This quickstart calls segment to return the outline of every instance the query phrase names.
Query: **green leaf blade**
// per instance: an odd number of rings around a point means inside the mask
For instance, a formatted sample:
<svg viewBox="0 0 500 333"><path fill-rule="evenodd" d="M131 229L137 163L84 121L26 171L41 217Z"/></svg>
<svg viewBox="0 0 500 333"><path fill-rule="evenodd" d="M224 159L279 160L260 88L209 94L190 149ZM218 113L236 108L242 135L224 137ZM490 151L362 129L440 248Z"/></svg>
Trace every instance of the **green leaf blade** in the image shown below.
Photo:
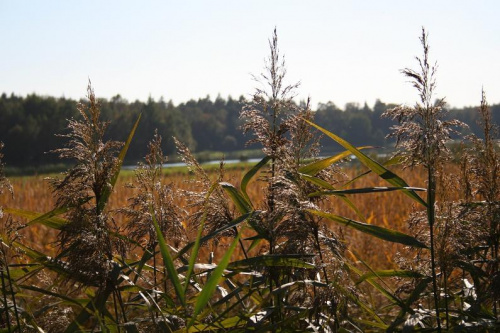
<svg viewBox="0 0 500 333"><path fill-rule="evenodd" d="M142 115L139 115L123 147L118 156L118 161L116 169L110 181L110 186L105 188L100 198L98 203L98 207L99 211L103 211L105 207L115 185L117 180L125 157L140 120Z"/></svg>
<svg viewBox="0 0 500 333"><path fill-rule="evenodd" d="M247 192L247 188L248 184L250 181L260 169L266 165L269 160L271 160L271 157L267 156L265 156L262 160L253 167L246 173L242 179L241 184L241 191L247 200L250 202L249 196L248 196Z"/></svg>
<svg viewBox="0 0 500 333"><path fill-rule="evenodd" d="M208 303L223 276L224 272L228 265L231 257L235 249L239 242L242 232L245 228L241 228L223 257L220 262L217 266L212 272L208 280L200 293L196 299L196 303L194 309L192 317L188 324L188 329L193 325L197 317L202 311Z"/></svg>
<svg viewBox="0 0 500 333"><path fill-rule="evenodd" d="M231 184L226 182L219 182L220 186L224 189L229 196L230 197L237 208L242 214L246 214L252 211L253 209L252 204L247 199L244 195L244 194Z"/></svg>
<svg viewBox="0 0 500 333"><path fill-rule="evenodd" d="M239 269L253 267L284 267L303 268L310 269L315 268L315 266L302 260L303 259L308 256L292 254L274 254L272 255L265 255L253 257L233 262L228 265L228 269Z"/></svg>
<svg viewBox="0 0 500 333"><path fill-rule="evenodd" d="M326 195L335 195L337 196L342 195L357 194L378 193L382 192L401 191L427 191L423 188L411 187L368 187L366 188L362 188L342 190L336 190L320 191L309 194L309 197L314 197Z"/></svg>
<svg viewBox="0 0 500 333"><path fill-rule="evenodd" d="M317 129L350 151L354 155L359 159L359 161L382 178L391 184L397 187L410 187L405 181L382 165L370 158L355 147L351 144L345 140L308 120L304 119L304 121ZM404 191L405 194L422 205L426 207L427 203L414 192L412 191Z"/></svg>
<svg viewBox="0 0 500 333"><path fill-rule="evenodd" d="M151 212L152 218L156 233L160 250L164 263L173 285L177 296L182 305L185 306L186 304L184 291L180 282L172 257L170 253L164 237L156 219L154 212L151 207Z"/></svg>
<svg viewBox="0 0 500 333"><path fill-rule="evenodd" d="M315 210L307 210L312 214L323 217L335 222L339 223L375 237L388 241L414 247L421 248L427 248L427 246L419 241L415 238L406 234L393 230L374 225L364 223L352 220L333 214Z"/></svg>
<svg viewBox="0 0 500 333"><path fill-rule="evenodd" d="M392 277L409 278L420 278L424 277L423 275L415 271L405 270L376 270L378 271L369 272L364 274L360 277L356 283L357 284L358 284L366 280L377 278L388 278Z"/></svg>
<svg viewBox="0 0 500 333"><path fill-rule="evenodd" d="M298 172L312 176L323 170L327 168L333 164L353 154L348 150L343 152L336 155L325 158L314 162L299 168ZM373 146L365 146L361 147L358 147L359 150L364 149L376 148Z"/></svg>
<svg viewBox="0 0 500 333"><path fill-rule="evenodd" d="M44 214L25 210L21 209L9 208L3 208L3 211L12 215L29 219L31 220L26 225L32 225L38 223L46 226L53 229L60 230L69 222L65 219L56 216L65 213L68 209L66 206L61 208L56 208L49 212Z"/></svg>

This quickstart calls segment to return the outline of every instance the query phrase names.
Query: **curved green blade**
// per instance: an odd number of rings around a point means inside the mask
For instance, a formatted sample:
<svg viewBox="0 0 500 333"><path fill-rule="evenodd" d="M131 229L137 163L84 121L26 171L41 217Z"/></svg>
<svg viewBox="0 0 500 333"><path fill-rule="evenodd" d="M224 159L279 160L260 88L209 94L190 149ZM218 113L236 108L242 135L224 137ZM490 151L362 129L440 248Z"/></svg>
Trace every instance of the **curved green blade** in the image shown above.
<svg viewBox="0 0 500 333"><path fill-rule="evenodd" d="M239 242L242 232L245 228L240 228L240 230L234 239L230 246L221 260L217 266L212 272L208 280L200 293L196 298L196 301L191 319L188 324L188 329L194 324L198 316L202 311L208 303L223 276L224 272L228 265L231 257L235 249Z"/></svg>
<svg viewBox="0 0 500 333"><path fill-rule="evenodd" d="M199 240L199 244L202 244L218 235L222 232L229 229L237 226L248 219L259 214L259 210L245 214L241 215L226 225L216 230L209 234L204 236ZM178 258L184 254L196 244L196 240L189 243L180 250L176 255L174 259Z"/></svg>
<svg viewBox="0 0 500 333"><path fill-rule="evenodd" d="M115 185L119 175L121 167L133 137L138 126L139 122L141 118L141 115L139 115L133 127L130 132L126 142L119 154L118 159L118 164L116 169L110 181L110 186L106 187L105 188L102 195L99 200L98 205L99 211L103 211Z"/></svg>
<svg viewBox="0 0 500 333"><path fill-rule="evenodd" d="M226 192L230 197L237 208L240 212L240 213L245 214L251 212L253 209L251 202L247 200L243 193L231 184L226 182L219 182L220 185Z"/></svg>
<svg viewBox="0 0 500 333"><path fill-rule="evenodd" d="M402 244L419 248L427 248L427 246L415 238L409 235L393 230L374 225L364 223L348 219L344 217L333 214L315 210L306 210L311 213L328 219L332 221L336 222L381 239L396 243Z"/></svg>
<svg viewBox="0 0 500 333"><path fill-rule="evenodd" d="M184 294L186 294L189 286L196 262L196 260L198 257L199 250L202 243L202 234L204 227L207 215L207 210L208 210L207 206L211 195L216 188L218 183L214 183L210 188L205 197L204 210L203 216L202 216L194 244L194 247L191 253L188 265L188 269L185 282L184 289Z"/></svg>
<svg viewBox="0 0 500 333"><path fill-rule="evenodd" d="M343 190L338 190L320 191L312 193L307 196L314 197L326 195L336 195L357 194L375 193L384 192L399 191L403 190L416 191L427 191L423 188L411 187L366 187L368 188L363 188Z"/></svg>
<svg viewBox="0 0 500 333"><path fill-rule="evenodd" d="M337 189L327 182L317 177L312 176L305 174L299 174L301 177L310 182L318 186L325 188L329 190L334 191ZM362 212L356 206L351 200L344 195L338 194L337 197L341 199L348 207L352 209L361 220L366 221L366 218ZM308 195L311 197L312 193Z"/></svg>
<svg viewBox="0 0 500 333"><path fill-rule="evenodd" d="M302 167L297 170L301 173L309 175L315 175L320 171L341 160L353 154L348 150L338 154L322 159L309 164ZM360 150L365 149L376 148L373 146L365 146L361 147L356 148Z"/></svg>
<svg viewBox="0 0 500 333"><path fill-rule="evenodd" d="M391 158L383 163L381 164L385 167L391 166L393 165L397 165L401 163L401 157L399 156L395 156ZM347 187L349 185L353 183L359 179L371 173L372 171L373 170L369 170L367 171L362 173L358 175L343 185L343 187Z"/></svg>
<svg viewBox="0 0 500 333"><path fill-rule="evenodd" d="M249 203L251 201L250 200L246 190L247 186L250 181L261 168L266 165L269 160L271 160L271 157L267 156L266 156L258 163L247 172L242 179L241 184L241 191Z"/></svg>
<svg viewBox="0 0 500 333"><path fill-rule="evenodd" d="M27 218L32 220L26 224L27 226L32 224L39 223L53 229L59 230L69 222L65 219L56 216L64 213L69 210L66 206L61 208L56 208L53 210L44 214L25 210L21 209L9 208L3 208L4 212L17 216Z"/></svg>
<svg viewBox="0 0 500 333"><path fill-rule="evenodd" d="M315 265L305 262L303 259L308 256L292 254L276 254L272 255L263 255L237 261L233 262L228 265L228 269L239 269L255 267L287 267L302 268L306 268L310 269L315 267Z"/></svg>
<svg viewBox="0 0 500 333"><path fill-rule="evenodd" d="M360 284L362 282L366 280L377 278L395 277L406 278L420 278L425 277L425 276L415 271L405 270L376 270L378 271L369 272L364 274L360 277L356 283L356 284Z"/></svg>
<svg viewBox="0 0 500 333"><path fill-rule="evenodd" d="M322 132L347 149L354 155L358 158L360 162L377 174L382 178L391 184L398 187L409 187L409 185L402 179L379 163L370 158L355 147L351 144L345 140L323 128L305 119L303 120ZM412 191L403 191L406 195L410 197L424 206L427 207L427 203L414 192Z"/></svg>
<svg viewBox="0 0 500 333"><path fill-rule="evenodd" d="M161 254L166 268L173 285L178 298L182 305L186 306L184 291L181 284L171 255L169 251L164 237L156 219L153 209L150 206L150 211L155 229Z"/></svg>

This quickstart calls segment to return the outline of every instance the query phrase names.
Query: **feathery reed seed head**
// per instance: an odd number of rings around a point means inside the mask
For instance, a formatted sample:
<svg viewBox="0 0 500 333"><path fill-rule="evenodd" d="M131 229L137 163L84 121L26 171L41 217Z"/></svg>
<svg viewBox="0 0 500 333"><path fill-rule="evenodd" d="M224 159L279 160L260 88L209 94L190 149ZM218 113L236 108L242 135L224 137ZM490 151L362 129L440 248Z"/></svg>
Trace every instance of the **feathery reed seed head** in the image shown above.
<svg viewBox="0 0 500 333"><path fill-rule="evenodd" d="M64 179L49 179L56 197L58 207L68 207L67 219L69 223L64 226L59 235L60 251L68 259L68 268L79 281L102 286L106 284L111 268L111 260L115 252L123 253L123 244L115 238L111 238L111 232L116 231L117 227L107 213L103 209L102 201L105 193L111 189L111 180L118 167L118 153L123 144L115 141L104 141L107 123L100 121L100 107L89 81L87 90L88 104L79 104L78 109L82 120L69 120L69 133L61 136L69 139L67 147L55 150L61 158L72 160L75 164L65 175Z"/></svg>
<svg viewBox="0 0 500 333"><path fill-rule="evenodd" d="M149 152L145 158L145 163L140 163L138 169L135 170L135 184L132 186L138 190L137 195L129 200L129 207L118 210L125 214L129 219L126 226L132 239L141 242L146 239L148 247L153 248L157 241L157 237L151 214L153 212L162 232L167 235L169 240L172 240L176 247L186 239L185 231L182 222L182 218L184 211L175 203L174 199L177 193L172 184L162 184L162 166L166 159L161 148L162 138L155 130L155 134L149 145Z"/></svg>
<svg viewBox="0 0 500 333"><path fill-rule="evenodd" d="M406 164L412 166L421 164L427 167L438 165L440 159L448 158L449 150L445 144L450 138L451 134L456 133L454 128L467 126L458 120L444 120L447 113L445 108L446 104L444 99L439 99L433 102L436 85L435 77L438 65L430 65L428 36L423 27L420 39L423 50L422 58L416 56L419 66L419 71L408 68L403 69L402 73L407 77L419 93L419 101L412 107L400 105L383 113L382 117L387 117L398 121L399 125L393 126L391 137L396 137L399 149L398 153L403 157Z"/></svg>

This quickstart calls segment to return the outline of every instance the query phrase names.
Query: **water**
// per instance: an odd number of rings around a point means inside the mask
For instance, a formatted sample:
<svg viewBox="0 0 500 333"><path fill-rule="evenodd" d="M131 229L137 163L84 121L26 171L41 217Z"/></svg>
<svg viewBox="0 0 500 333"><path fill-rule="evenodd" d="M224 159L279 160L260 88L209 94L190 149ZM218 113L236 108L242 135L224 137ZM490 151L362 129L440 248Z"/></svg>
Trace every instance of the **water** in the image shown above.
<svg viewBox="0 0 500 333"><path fill-rule="evenodd" d="M262 158L250 158L243 161L239 159L232 159L224 160L224 163L228 165L243 162L250 163L254 164L260 162ZM163 164L162 168L180 167L184 167L187 165L183 162L178 162L174 163L167 163ZM210 165L219 164L221 160L213 160L201 163L199 164L203 165ZM378 153L376 157L384 159L387 158L391 155L390 154L384 153ZM137 165L129 165L127 166L123 166L122 169L127 170L133 170L137 168ZM358 159L354 155L350 155L349 159L354 160ZM317 158L325 158L330 156L320 156Z"/></svg>
<svg viewBox="0 0 500 333"><path fill-rule="evenodd" d="M260 159L262 158L251 158L244 161L238 159L234 159L224 160L224 164L233 164L242 162L251 163L257 163L262 160ZM178 162L174 163L166 163L162 165L163 168L180 167L186 166L187 165L183 162ZM221 160L211 160L213 161L209 161L201 163L199 164L203 165L210 165L219 164ZM137 168L137 165L126 165L128 166L123 166L122 169L127 170L133 170Z"/></svg>

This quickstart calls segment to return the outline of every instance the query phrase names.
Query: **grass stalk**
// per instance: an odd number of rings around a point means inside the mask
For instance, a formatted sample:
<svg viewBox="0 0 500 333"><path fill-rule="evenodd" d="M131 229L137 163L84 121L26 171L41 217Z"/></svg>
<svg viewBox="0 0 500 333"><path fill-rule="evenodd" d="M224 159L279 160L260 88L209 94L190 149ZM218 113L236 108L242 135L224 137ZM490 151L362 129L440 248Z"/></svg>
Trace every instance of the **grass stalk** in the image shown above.
<svg viewBox="0 0 500 333"><path fill-rule="evenodd" d="M156 303L158 303L158 299L157 292L155 291L158 286L157 281L157 269L156 252L155 247L156 249L156 244L155 242L152 246L152 253L154 253L153 258L153 298ZM158 315L155 311L154 314L155 318L158 318Z"/></svg>
<svg viewBox="0 0 500 333"><path fill-rule="evenodd" d="M429 165L427 169L428 174L427 205L427 215L429 224L430 238L431 265L431 269L433 289L434 307L435 305L437 327L437 331L441 333L441 324L439 308L439 293L437 281L436 266L435 254L434 237L435 213L435 197L436 185L435 174L433 166Z"/></svg>
<svg viewBox="0 0 500 333"><path fill-rule="evenodd" d="M322 269L326 285L327 284L329 284L328 274L327 273L325 265L321 248L319 238L319 229L317 225L315 225L314 228L315 245L316 245L322 267Z"/></svg>
<svg viewBox="0 0 500 333"><path fill-rule="evenodd" d="M5 271L7 275L7 279L9 283L9 287L11 295L14 310L14 314L17 326L17 330L21 331L21 328L19 316L17 305L16 297L11 278L9 266L7 262L7 258L6 257L5 252L2 251L3 256L4 258L3 259L5 263ZM8 306L6 302L6 312L8 312ZM3 275L2 273L2 277L3 279Z"/></svg>
<svg viewBox="0 0 500 333"><path fill-rule="evenodd" d="M11 327L9 313L7 295L7 291L5 281L4 273L3 268L1 271L0 269L0 274L2 286L2 292L4 304L5 318L8 330L8 332L11 332Z"/></svg>
<svg viewBox="0 0 500 333"><path fill-rule="evenodd" d="M115 291L117 296L120 307L122 314L122 316L124 323L128 322L124 304L121 293L117 290Z"/></svg>
<svg viewBox="0 0 500 333"><path fill-rule="evenodd" d="M118 333L120 333L121 332L120 325L119 311L118 310L116 294L116 289L113 293L113 303L116 320L117 327Z"/></svg>
<svg viewBox="0 0 500 333"><path fill-rule="evenodd" d="M445 312L446 326L446 330L449 330L449 312L448 293L448 275L446 269L444 269L443 272L443 286L444 290Z"/></svg>

